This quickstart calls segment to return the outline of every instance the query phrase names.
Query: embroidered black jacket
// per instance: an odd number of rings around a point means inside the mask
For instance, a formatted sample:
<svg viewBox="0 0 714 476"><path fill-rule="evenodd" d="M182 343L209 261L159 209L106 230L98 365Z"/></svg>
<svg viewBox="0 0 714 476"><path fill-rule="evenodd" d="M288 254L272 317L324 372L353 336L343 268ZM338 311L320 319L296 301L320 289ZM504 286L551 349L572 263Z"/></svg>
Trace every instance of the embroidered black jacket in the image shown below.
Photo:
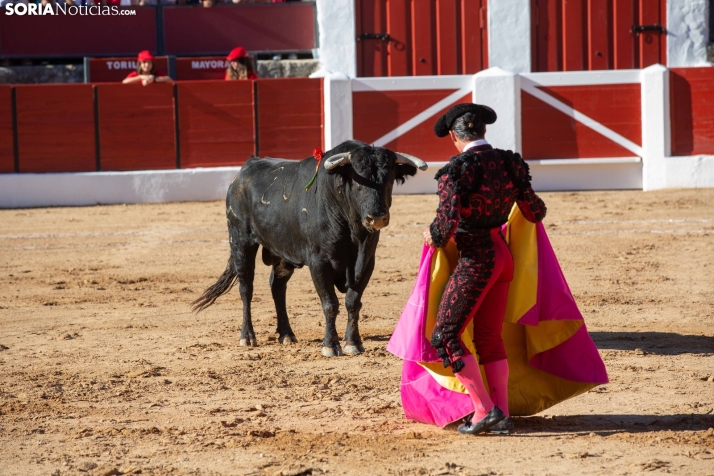
<svg viewBox="0 0 714 476"><path fill-rule="evenodd" d="M545 205L532 189L529 168L527 164L518 153L492 148L489 144L472 148L461 154L451 158L449 163L437 172L439 202L436 217L430 227L431 236L435 246L440 247L444 246L455 232L464 232L470 234L481 234L506 223L514 202L518 205L525 218L534 223L542 220L546 213Z"/></svg>

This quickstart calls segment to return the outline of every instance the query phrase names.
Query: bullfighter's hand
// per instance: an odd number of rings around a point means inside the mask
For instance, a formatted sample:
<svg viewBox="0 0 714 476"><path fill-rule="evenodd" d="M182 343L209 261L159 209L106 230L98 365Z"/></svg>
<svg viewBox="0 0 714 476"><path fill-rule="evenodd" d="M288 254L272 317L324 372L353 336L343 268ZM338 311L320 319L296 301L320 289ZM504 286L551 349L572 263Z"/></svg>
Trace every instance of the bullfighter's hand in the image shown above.
<svg viewBox="0 0 714 476"><path fill-rule="evenodd" d="M153 83L155 78L153 75L144 75L142 81L142 85L146 86L147 85Z"/></svg>
<svg viewBox="0 0 714 476"><path fill-rule="evenodd" d="M426 228L423 233L424 243L431 247L434 247L434 242L433 244L431 233L429 228Z"/></svg>

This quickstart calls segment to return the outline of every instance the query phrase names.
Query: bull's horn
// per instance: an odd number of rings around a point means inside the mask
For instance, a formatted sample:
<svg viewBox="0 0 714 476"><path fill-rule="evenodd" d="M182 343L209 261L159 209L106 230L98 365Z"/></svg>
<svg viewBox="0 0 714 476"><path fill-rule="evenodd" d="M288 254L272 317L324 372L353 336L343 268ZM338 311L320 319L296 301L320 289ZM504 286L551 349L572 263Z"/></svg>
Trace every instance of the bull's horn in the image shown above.
<svg viewBox="0 0 714 476"><path fill-rule="evenodd" d="M401 164L405 164L413 166L421 170L426 170L428 167L426 163L420 159L414 156L404 153L396 152L397 159L396 163Z"/></svg>
<svg viewBox="0 0 714 476"><path fill-rule="evenodd" d="M350 152L336 154L332 156L325 160L324 166L327 170L331 170L337 166L346 165L350 163Z"/></svg>

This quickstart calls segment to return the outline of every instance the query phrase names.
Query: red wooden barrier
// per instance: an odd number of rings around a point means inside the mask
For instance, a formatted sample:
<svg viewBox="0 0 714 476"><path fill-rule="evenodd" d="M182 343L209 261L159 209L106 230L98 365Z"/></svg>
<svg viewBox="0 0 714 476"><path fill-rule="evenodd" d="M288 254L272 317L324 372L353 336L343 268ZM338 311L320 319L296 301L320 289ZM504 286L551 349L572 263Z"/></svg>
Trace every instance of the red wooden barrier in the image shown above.
<svg viewBox="0 0 714 476"><path fill-rule="evenodd" d="M229 63L225 60L225 56L211 56L207 57L183 57L175 59L176 80L223 80Z"/></svg>
<svg viewBox="0 0 714 476"><path fill-rule="evenodd" d="M666 25L666 0L531 0L532 28L532 63L534 72L621 69L643 68L657 63L666 64L666 35L650 32L636 34L632 32L633 25Z"/></svg>
<svg viewBox="0 0 714 476"><path fill-rule="evenodd" d="M120 82L127 77L129 73L136 71L136 55L129 57L93 58L88 59L89 69L89 81L94 83L103 82ZM156 66L157 73L162 73L166 76L169 72L168 63L168 58L165 56L155 58L154 62Z"/></svg>
<svg viewBox="0 0 714 476"><path fill-rule="evenodd" d="M136 15L129 16L69 15L6 15L4 9L0 17L0 57L53 57L120 55L134 55L139 51L146 49L156 52L156 18L155 8L130 7L136 10Z"/></svg>
<svg viewBox="0 0 714 476"><path fill-rule="evenodd" d="M291 79L273 79L257 80L258 106L258 131L259 137L258 146L260 155L279 158L302 159L311 156L313 149L317 147L323 147L323 105L322 80L303 78L293 78Z"/></svg>
<svg viewBox="0 0 714 476"><path fill-rule="evenodd" d="M13 127L11 96L12 94L12 86L2 85L0 87L0 173L11 173L15 171L14 166L14 150Z"/></svg>
<svg viewBox="0 0 714 476"><path fill-rule="evenodd" d="M359 0L356 6L358 35L363 35L357 45L358 75L364 77L452 74L472 74L488 67L486 16L487 0ZM364 34L385 33L389 35L389 41L365 38Z"/></svg>
<svg viewBox="0 0 714 476"><path fill-rule="evenodd" d="M167 54L190 54L195 55L226 54L233 48L241 44L247 50L310 50L316 47L315 28L315 4L292 3L281 5L217 5L209 9L164 6L165 49Z"/></svg>
<svg viewBox="0 0 714 476"><path fill-rule="evenodd" d="M670 70L670 87L672 156L682 156L704 154L714 154L714 68L710 67L700 68L674 68Z"/></svg>
<svg viewBox="0 0 714 476"><path fill-rule="evenodd" d="M178 83L178 90L180 150L181 168L243 165L251 155L255 154L255 134L253 93L254 85L251 81L194 81Z"/></svg>
<svg viewBox="0 0 714 476"><path fill-rule="evenodd" d="M170 83L156 83L145 87L139 84L104 84L96 85L99 105L99 120L101 155L101 170L107 171L171 169L176 167L174 107L174 86Z"/></svg>
<svg viewBox="0 0 714 476"><path fill-rule="evenodd" d="M19 162L19 172L79 172L96 170L96 152L93 92L92 85L84 84L65 84L61 85L16 85Z"/></svg>
<svg viewBox="0 0 714 476"><path fill-rule="evenodd" d="M454 92L450 90L374 91L353 92L354 138L370 144L390 132ZM418 155L427 160L447 160L456 153L451 141L438 138L433 134L433 126L436 120L454 104L437 113L430 119L385 145L388 148ZM471 102L471 93L467 93L461 100L454 103Z"/></svg>
<svg viewBox="0 0 714 476"><path fill-rule="evenodd" d="M522 154L525 159L582 158L630 157L633 153L563 113L525 92L522 92ZM638 145L642 145L641 118L641 90L639 84L621 84L615 85L546 87L540 89Z"/></svg>

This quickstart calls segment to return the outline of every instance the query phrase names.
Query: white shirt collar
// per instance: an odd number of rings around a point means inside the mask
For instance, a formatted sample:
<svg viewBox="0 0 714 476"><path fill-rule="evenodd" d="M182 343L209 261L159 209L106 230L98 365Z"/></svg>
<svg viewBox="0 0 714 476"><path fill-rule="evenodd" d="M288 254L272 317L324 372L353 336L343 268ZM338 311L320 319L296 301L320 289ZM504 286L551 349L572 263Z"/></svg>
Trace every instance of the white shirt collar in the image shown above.
<svg viewBox="0 0 714 476"><path fill-rule="evenodd" d="M467 144L464 148L462 152L466 152L467 150L471 148L489 144L487 140L485 139L480 139L475 141L474 141Z"/></svg>

